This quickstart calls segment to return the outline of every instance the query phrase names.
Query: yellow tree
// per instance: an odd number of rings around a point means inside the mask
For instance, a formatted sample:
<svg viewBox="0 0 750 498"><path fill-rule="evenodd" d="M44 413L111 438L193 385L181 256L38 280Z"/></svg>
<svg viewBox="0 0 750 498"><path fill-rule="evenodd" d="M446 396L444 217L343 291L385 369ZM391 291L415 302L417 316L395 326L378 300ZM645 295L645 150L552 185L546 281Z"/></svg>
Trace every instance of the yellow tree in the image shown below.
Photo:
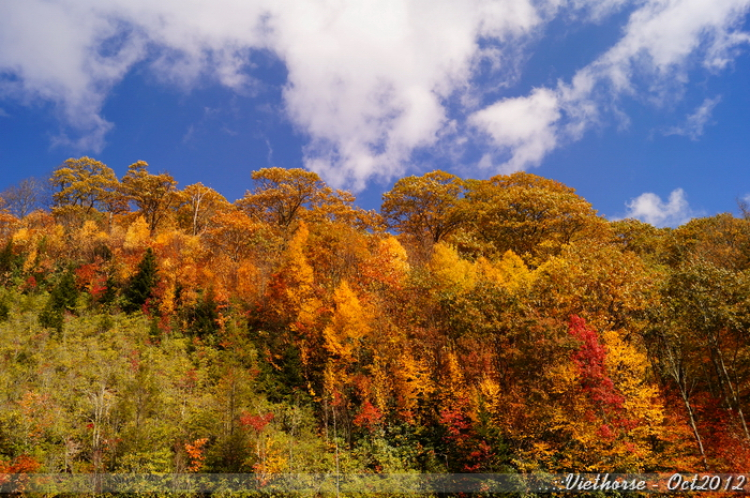
<svg viewBox="0 0 750 498"><path fill-rule="evenodd" d="M80 213L86 216L94 212L108 209L116 199L119 183L113 170L102 163L89 157L82 157L78 159L70 158L54 171L50 181L55 191L53 195L54 205L53 212L57 215L62 215L66 213Z"/></svg>
<svg viewBox="0 0 750 498"><path fill-rule="evenodd" d="M575 194L575 190L558 182L527 173L518 172L508 176L499 175L485 181L473 182L466 196L469 202L465 204L465 215L471 219L471 233L481 244L485 256L498 256L511 249L529 264L536 267L551 255L557 254L563 246L576 240L611 238L606 221L598 217L589 203Z"/></svg>
<svg viewBox="0 0 750 498"><path fill-rule="evenodd" d="M210 220L216 213L228 211L230 205L223 196L214 190L205 186L201 183L196 183L186 187L181 191L177 192L177 217L180 227L193 235L197 235L203 233L210 225Z"/></svg>
<svg viewBox="0 0 750 498"><path fill-rule="evenodd" d="M443 243L439 243L435 247L429 266L436 285L435 290L438 293L455 293L459 294L473 289L476 283L477 277L474 264L461 258L458 253L453 247Z"/></svg>
<svg viewBox="0 0 750 498"><path fill-rule="evenodd" d="M298 219L305 219L311 223L317 223L324 220L347 223L359 228L380 228L381 222L377 214L361 210L353 207L354 197L348 192L330 189L316 173L300 169L288 169L276 167L258 170L251 174L255 185L253 191L249 191L236 204L251 217L278 227L286 233Z"/></svg>
<svg viewBox="0 0 750 498"><path fill-rule="evenodd" d="M420 177L412 176L399 180L390 191L384 194L381 211L389 226L415 239L420 246L426 243L433 244L440 242L466 222L467 216L460 208L466 185L459 177L442 171L433 171Z"/></svg>
<svg viewBox="0 0 750 498"><path fill-rule="evenodd" d="M324 183L316 173L300 169L288 169L276 167L258 170L251 174L255 187L252 192L247 192L244 198L237 204L250 215L255 217L260 221L265 221L286 229L305 211L313 204L319 201L323 191L327 188Z"/></svg>
<svg viewBox="0 0 750 498"><path fill-rule="evenodd" d="M343 279L333 293L334 308L333 317L323 333L325 349L338 361L346 364L354 362L359 355L359 351L363 345L363 341L370 331L370 312L360 301L347 282Z"/></svg>
<svg viewBox="0 0 750 498"><path fill-rule="evenodd" d="M647 325L647 310L653 307L656 298L658 273L645 266L640 258L631 251L622 252L615 245L587 241L572 244L564 248L558 256L551 258L537 269L532 290L533 298L547 314L563 320L572 313L583 316L599 329L626 329L636 333L643 331Z"/></svg>
<svg viewBox="0 0 750 498"><path fill-rule="evenodd" d="M177 201L175 190L177 183L172 176L167 173L155 175L148 173L148 164L142 160L128 166L128 171L122 179L122 190L128 200L134 202L138 208L139 212L145 219L152 233L157 227L163 220Z"/></svg>
<svg viewBox="0 0 750 498"><path fill-rule="evenodd" d="M244 258L249 257L252 251L258 248L260 242L259 233L264 228L263 224L253 220L240 210L233 209L216 213L210 221L212 227L206 232L207 247L211 253L217 256L222 253L237 263Z"/></svg>
<svg viewBox="0 0 750 498"><path fill-rule="evenodd" d="M550 470L605 471L642 471L662 466L660 451L667 445L665 434L672 430L665 426L664 407L657 386L650 381L650 365L643 346L627 341L622 331L611 331L600 334L588 327L580 317L572 316L569 327L572 350L568 358L561 357L554 365L545 366L545 378L548 383L545 402L529 410L534 441L523 454Z"/></svg>

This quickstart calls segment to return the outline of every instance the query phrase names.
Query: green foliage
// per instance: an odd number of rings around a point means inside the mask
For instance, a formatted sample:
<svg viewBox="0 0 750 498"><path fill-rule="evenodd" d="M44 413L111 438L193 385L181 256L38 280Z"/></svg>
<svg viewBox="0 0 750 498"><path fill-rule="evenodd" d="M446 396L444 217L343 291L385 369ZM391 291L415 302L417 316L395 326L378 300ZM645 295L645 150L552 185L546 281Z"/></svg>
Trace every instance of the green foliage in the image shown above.
<svg viewBox="0 0 750 498"><path fill-rule="evenodd" d="M62 333L65 313L74 311L78 295L78 291L75 285L75 278L72 271L68 270L59 275L58 279L51 292L47 303L42 311L39 315L39 322L44 327L54 329Z"/></svg>
<svg viewBox="0 0 750 498"><path fill-rule="evenodd" d="M217 321L219 317L217 310L217 304L215 301L215 294L212 288L211 287L202 293L200 298L196 304L192 309L190 314L191 321L189 329L191 333L199 337L206 337L216 333L219 329Z"/></svg>
<svg viewBox="0 0 750 498"><path fill-rule="evenodd" d="M5 321L9 318L10 312L10 307L6 300L4 296L3 297L0 301L0 322Z"/></svg>
<svg viewBox="0 0 750 498"><path fill-rule="evenodd" d="M0 249L0 281L8 281L19 271L23 264L24 259L23 255L18 255L14 254L13 245L13 240L9 238L1 251Z"/></svg>
<svg viewBox="0 0 750 498"><path fill-rule="evenodd" d="M133 277L124 292L124 298L123 309L127 312L131 313L140 310L152 296L153 291L157 284L159 279L156 257L152 249L148 248L138 267L138 271Z"/></svg>

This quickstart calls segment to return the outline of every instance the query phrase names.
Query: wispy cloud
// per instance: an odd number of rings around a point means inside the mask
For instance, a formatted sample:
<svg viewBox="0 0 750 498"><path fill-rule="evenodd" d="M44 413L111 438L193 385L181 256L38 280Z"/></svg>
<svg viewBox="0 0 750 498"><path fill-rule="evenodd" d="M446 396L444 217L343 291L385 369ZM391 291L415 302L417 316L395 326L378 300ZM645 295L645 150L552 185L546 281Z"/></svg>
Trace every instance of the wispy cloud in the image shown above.
<svg viewBox="0 0 750 498"><path fill-rule="evenodd" d="M688 204L685 192L680 187L670 193L668 201L664 202L659 196L653 193L644 193L637 197L626 203L627 212L624 218L634 218L658 227L676 227L688 221L693 218L701 215L701 213L693 211Z"/></svg>
<svg viewBox="0 0 750 498"><path fill-rule="evenodd" d="M193 124L189 125L187 130L185 133L182 138L182 143L184 144L188 144L192 142L194 138L195 134L195 127Z"/></svg>
<svg viewBox="0 0 750 498"><path fill-rule="evenodd" d="M688 115L685 122L682 126L672 127L668 128L664 133L666 135L680 135L688 137L695 142L699 137L703 135L705 126L710 123L711 116L715 107L721 100L721 95L712 99L707 98L692 114Z"/></svg>
<svg viewBox="0 0 750 498"><path fill-rule="evenodd" d="M543 90L556 102L549 102L547 107L561 109L559 114L548 114L546 121L530 115L520 123L528 136L547 136L543 142L538 142L537 153L523 161L524 154L511 153L511 158L502 164L503 169L525 169L539 163L543 156L563 144L580 139L588 129L603 122L605 113L610 112L615 119L628 119L615 105L624 95L658 105L679 97L688 81L688 71L698 60L702 66L714 71L721 69L736 56L738 47L750 42L750 34L741 31L741 23L750 8L750 0L720 0L712 3L700 0L644 1L631 15L621 39L597 59L577 72L570 82L559 81L557 87ZM684 131L690 138L699 136L708 122L713 108L720 101L708 98L686 122ZM482 119L484 130L492 136L497 155L506 153L508 145L507 137L493 134L494 123L489 119ZM530 95L504 100L500 104L506 108L513 108L526 102L543 89L536 89ZM514 149L519 151L528 146L527 142L517 143ZM500 123L506 119L497 114L496 120ZM481 110L477 114L488 116Z"/></svg>

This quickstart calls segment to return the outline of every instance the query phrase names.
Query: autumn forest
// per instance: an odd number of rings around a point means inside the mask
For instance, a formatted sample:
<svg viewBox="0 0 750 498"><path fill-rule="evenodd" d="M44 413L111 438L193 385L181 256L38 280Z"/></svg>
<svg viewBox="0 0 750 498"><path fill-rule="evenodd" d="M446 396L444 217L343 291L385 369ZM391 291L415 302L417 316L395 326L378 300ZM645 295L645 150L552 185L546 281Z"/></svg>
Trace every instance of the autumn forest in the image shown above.
<svg viewBox="0 0 750 498"><path fill-rule="evenodd" d="M270 167L247 174L247 195L233 203L201 182L181 188L169 173L154 173L140 160L121 178L97 160L84 157L63 162L48 179L28 181L0 193L0 473L36 472L249 473L265 476L290 472L453 473L750 471L750 217L721 214L663 230L635 220L607 221L569 186L525 172L471 181L440 171L400 179L384 196L380 212L358 209L353 194L328 187L315 172Z"/></svg>

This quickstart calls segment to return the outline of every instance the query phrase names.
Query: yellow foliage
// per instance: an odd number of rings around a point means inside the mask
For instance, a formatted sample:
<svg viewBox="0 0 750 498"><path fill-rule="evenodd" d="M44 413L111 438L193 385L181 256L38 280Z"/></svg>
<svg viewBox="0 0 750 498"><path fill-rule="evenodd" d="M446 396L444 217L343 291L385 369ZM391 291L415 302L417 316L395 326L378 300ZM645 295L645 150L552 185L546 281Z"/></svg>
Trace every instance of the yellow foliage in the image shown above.
<svg viewBox="0 0 750 498"><path fill-rule="evenodd" d="M36 246L32 248L24 262L23 269L24 272L28 272L33 269L37 261L38 254Z"/></svg>
<svg viewBox="0 0 750 498"><path fill-rule="evenodd" d="M338 397L341 393L341 387L348 383L349 377L341 366L336 364L329 360L326 364L323 377L323 387L325 395L330 397L335 403L338 399Z"/></svg>
<svg viewBox="0 0 750 498"><path fill-rule="evenodd" d="M288 273L293 281L287 291L288 296L294 304L300 305L303 299L311 293L314 282L314 273L312 268L307 262L304 252L304 248L308 238L309 230L304 222L300 222L299 227L289 244L286 252Z"/></svg>
<svg viewBox="0 0 750 498"><path fill-rule="evenodd" d="M258 291L260 275L258 269L253 264L248 261L242 261L238 267L237 272L237 285L236 292L239 297L244 300L250 300L255 296Z"/></svg>
<svg viewBox="0 0 750 498"><path fill-rule="evenodd" d="M77 237L80 241L85 242L90 241L94 239L98 229L96 222L92 220L86 220L80 230L78 230Z"/></svg>
<svg viewBox="0 0 750 498"><path fill-rule="evenodd" d="M307 328L315 324L319 317L319 311L322 306L322 302L318 299L314 297L309 297L300 303L297 315L297 325L293 325L292 328L302 330Z"/></svg>
<svg viewBox="0 0 750 498"><path fill-rule="evenodd" d="M448 406L445 403L451 404L453 400L460 399L469 399L469 389L463 373L463 369L459 362L456 352L448 351L443 372L441 376L441 384L442 389L444 406Z"/></svg>
<svg viewBox="0 0 750 498"><path fill-rule="evenodd" d="M477 398L481 397L490 413L495 413L500 409L501 401L501 389L499 383L493 379L489 375L485 375L480 382L476 391L476 396ZM476 400L474 405L478 406L479 404Z"/></svg>
<svg viewBox="0 0 750 498"><path fill-rule="evenodd" d="M663 426L665 418L663 406L660 401L658 387L648 382L649 361L644 351L625 341L617 331L609 331L602 334L607 350L606 366L617 389L625 397L624 408L629 418L639 422L637 426L629 432L629 436L637 446L638 453L643 457L655 455L649 455L649 441L663 433ZM648 463L659 464L654 461ZM623 458L628 457L624 453Z"/></svg>
<svg viewBox="0 0 750 498"><path fill-rule="evenodd" d="M258 443L258 454L260 457L259 461L253 465L253 469L258 479L262 482L274 475L283 472L287 467L287 459L284 453L285 448L276 448L277 445L267 436L263 441Z"/></svg>
<svg viewBox="0 0 750 498"><path fill-rule="evenodd" d="M476 271L482 278L497 286L503 287L512 293L526 287L532 283L534 274L526 265L522 259L511 250L506 251L501 259L493 263L483 257L479 258L475 263Z"/></svg>
<svg viewBox="0 0 750 498"><path fill-rule="evenodd" d="M334 314L330 324L325 329L323 333L326 348L331 354L339 357L342 361L349 362L356 360L354 355L358 350L364 337L369 334L371 317L369 312L361 303L346 281L342 280L339 286L335 289L333 297L335 308Z"/></svg>
<svg viewBox="0 0 750 498"><path fill-rule="evenodd" d="M30 239L30 234L29 229L23 227L14 233L12 239L14 245L25 245Z"/></svg>
<svg viewBox="0 0 750 498"><path fill-rule="evenodd" d="M291 328L297 331L306 331L315 325L319 318L319 310L322 305L321 301L316 297L314 289L315 277L313 269L309 264L304 253L304 248L308 240L309 230L304 222L300 222L298 230L289 242L285 255L286 261L284 271L287 286L285 292L290 309L279 309L280 314L289 317L296 317L296 321L292 323ZM307 359L307 352L303 346L302 356Z"/></svg>
<svg viewBox="0 0 750 498"><path fill-rule="evenodd" d="M418 397L421 395L426 398L430 396L435 390L435 386L431 376L431 373L426 362L415 358L409 349L405 348L399 353L397 363L398 367L393 373L396 378L396 388L400 396L401 406L402 410L411 410L417 408Z"/></svg>
<svg viewBox="0 0 750 498"><path fill-rule="evenodd" d="M174 313L175 309L175 304L174 300L175 296L175 291L176 287L173 281L170 281L166 286L164 293L160 301L159 306L160 311L163 316L170 316Z"/></svg>
<svg viewBox="0 0 750 498"><path fill-rule="evenodd" d="M440 289L445 290L451 290L460 293L470 291L475 286L477 278L476 272L474 266L471 262L461 259L456 250L451 246L443 243L439 243L434 246L434 251L429 265L433 275Z"/></svg>
<svg viewBox="0 0 750 498"><path fill-rule="evenodd" d="M370 370L373 381L372 384L372 389L375 405L383 414L388 410L387 401L392 390L392 384L382 360L376 353L375 355Z"/></svg>
<svg viewBox="0 0 750 498"><path fill-rule="evenodd" d="M138 218L132 223L128 229L125 237L124 246L125 249L135 249L143 246L150 238L151 232L147 222L143 216L138 216Z"/></svg>
<svg viewBox="0 0 750 498"><path fill-rule="evenodd" d="M521 258L511 250L508 250L497 264L497 266L503 277L509 290L514 290L520 287L532 284L534 274L528 268Z"/></svg>
<svg viewBox="0 0 750 498"><path fill-rule="evenodd" d="M664 417L658 394L658 389L647 381L649 364L646 354L635 346L623 340L619 332L610 331L602 334L606 349L606 372L614 384L614 392L623 398L622 406L606 412L590 400L590 394L582 387L580 375L576 366L572 361L562 362L547 367L545 373L546 381L544 391L548 398L535 415L536 430L545 433L556 433L559 444L548 448L544 451L532 451L526 454L551 470L575 468L585 471L613 471L616 466L634 471L639 471L661 465L652 449L654 440L659 439L664 430ZM558 448L550 454L550 448Z"/></svg>
<svg viewBox="0 0 750 498"><path fill-rule="evenodd" d="M57 223L49 232L47 236L47 243L46 245L48 253L52 253L56 254L64 248L66 244L65 241L65 230L63 226Z"/></svg>
<svg viewBox="0 0 750 498"><path fill-rule="evenodd" d="M383 270L395 274L397 280L401 280L410 271L410 266L407 260L407 252L398 240L394 236L389 236L379 241L380 251L387 256L389 264L388 268Z"/></svg>

